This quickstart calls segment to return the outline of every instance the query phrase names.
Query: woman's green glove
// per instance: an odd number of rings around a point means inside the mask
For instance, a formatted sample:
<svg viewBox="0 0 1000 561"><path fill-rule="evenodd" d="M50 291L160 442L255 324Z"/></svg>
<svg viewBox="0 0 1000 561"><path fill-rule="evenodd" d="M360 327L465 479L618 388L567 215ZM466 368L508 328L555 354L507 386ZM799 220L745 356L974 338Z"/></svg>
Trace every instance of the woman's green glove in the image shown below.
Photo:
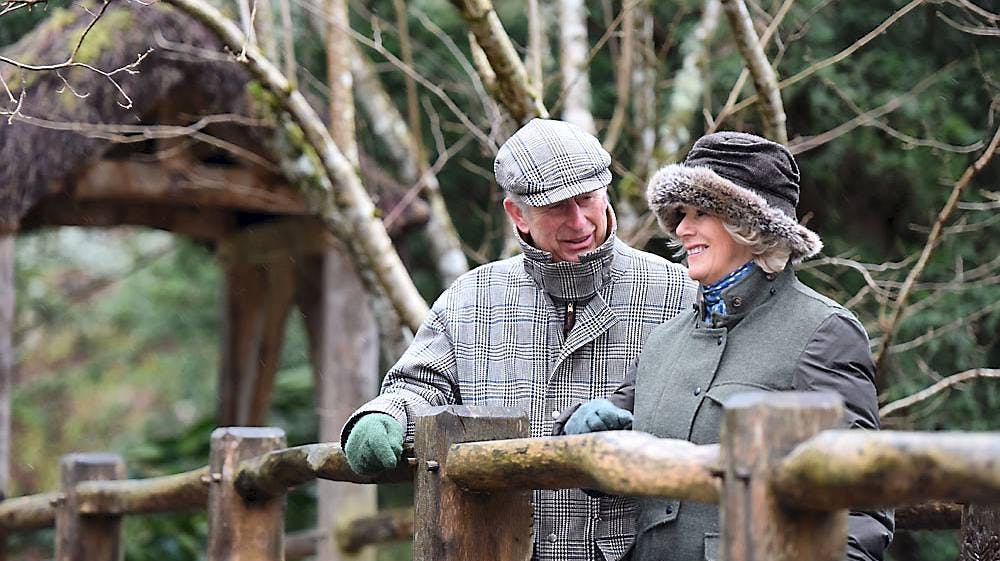
<svg viewBox="0 0 1000 561"><path fill-rule="evenodd" d="M622 430L631 428L633 419L632 413L616 406L606 399L595 399L581 405L572 415L567 422L565 428L565 434L572 435L611 430Z"/></svg>
<svg viewBox="0 0 1000 561"><path fill-rule="evenodd" d="M348 436L344 450L348 462L352 470L359 475L373 475L395 467L402 454L404 435L403 427L392 416L382 413L368 413L358 419Z"/></svg>

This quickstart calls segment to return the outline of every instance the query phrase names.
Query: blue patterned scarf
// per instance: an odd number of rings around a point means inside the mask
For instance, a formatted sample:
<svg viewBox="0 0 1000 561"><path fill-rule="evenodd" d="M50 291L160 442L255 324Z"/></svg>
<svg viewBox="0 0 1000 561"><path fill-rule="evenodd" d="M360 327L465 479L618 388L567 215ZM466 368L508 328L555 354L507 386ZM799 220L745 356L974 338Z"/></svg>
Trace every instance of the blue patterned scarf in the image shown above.
<svg viewBox="0 0 1000 561"><path fill-rule="evenodd" d="M705 324L711 324L712 314L725 315L727 311L722 294L723 290L732 286L747 276L754 270L755 266L754 261L750 261L745 264L720 280L713 284L706 286L702 286L702 292L704 303L704 315L702 319Z"/></svg>

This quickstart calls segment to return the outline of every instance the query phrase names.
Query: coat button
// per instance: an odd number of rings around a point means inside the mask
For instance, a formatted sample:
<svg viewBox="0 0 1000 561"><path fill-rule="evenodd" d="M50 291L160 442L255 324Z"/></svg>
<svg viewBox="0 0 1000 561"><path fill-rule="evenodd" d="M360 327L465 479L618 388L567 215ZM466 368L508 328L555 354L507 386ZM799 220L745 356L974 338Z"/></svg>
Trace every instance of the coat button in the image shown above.
<svg viewBox="0 0 1000 561"><path fill-rule="evenodd" d="M554 533L550 533L547 537L547 541L551 543L555 543L557 540L557 535Z"/></svg>
<svg viewBox="0 0 1000 561"><path fill-rule="evenodd" d="M732 303L734 307L739 307L741 306L743 302L741 297L738 296L733 298Z"/></svg>
<svg viewBox="0 0 1000 561"><path fill-rule="evenodd" d="M719 336L717 340L717 345L722 345L724 341L724 336Z"/></svg>
<svg viewBox="0 0 1000 561"><path fill-rule="evenodd" d="M673 507L672 505L668 505L665 509L665 513L670 516L673 512Z"/></svg>
<svg viewBox="0 0 1000 561"><path fill-rule="evenodd" d="M773 286L769 291L771 295L774 295L776 292L776 290Z"/></svg>
<svg viewBox="0 0 1000 561"><path fill-rule="evenodd" d="M696 387L693 392L694 396L698 396L701 394L702 390L702 388L700 387Z"/></svg>
<svg viewBox="0 0 1000 561"><path fill-rule="evenodd" d="M560 415L560 411L556 410L554 410L553 412L552 410L551 416L553 420L557 420L558 419Z"/></svg>

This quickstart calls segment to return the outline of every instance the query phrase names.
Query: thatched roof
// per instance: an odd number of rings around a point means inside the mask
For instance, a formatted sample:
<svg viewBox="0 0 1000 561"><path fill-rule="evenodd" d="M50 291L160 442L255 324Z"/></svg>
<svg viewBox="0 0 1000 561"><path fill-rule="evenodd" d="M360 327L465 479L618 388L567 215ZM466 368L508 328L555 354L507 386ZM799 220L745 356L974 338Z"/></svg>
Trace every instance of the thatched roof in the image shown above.
<svg viewBox="0 0 1000 561"><path fill-rule="evenodd" d="M126 208L130 218L109 218L106 223L139 223L173 229L154 205L167 204L178 207L196 222L208 206L219 216L228 216L224 189L252 191L249 211L277 214L306 214L305 200L281 176L273 154L267 148L273 133L267 111L254 98L250 78L243 67L224 52L218 40L197 22L164 6L115 1L86 37L76 59L108 72L134 62L138 55L154 48L133 73L121 72L114 76L130 103L105 76L80 68L65 69L59 73L0 68L15 94L25 92L20 118L0 120L0 233L46 224L74 223L73 215L97 199L121 199L118 206L104 206L95 211L103 215ZM76 5L68 10L57 10L41 26L2 54L28 64L50 64L65 61L93 16ZM92 136L93 128L77 124L122 125L189 125L208 115L240 115L251 120L210 125L202 131L222 140L230 149L196 142L189 138L153 142L120 144ZM244 169L242 185L231 186L232 176L218 176L219 165L194 172L155 156L152 152L168 150L172 142L195 152L199 161ZM122 181L144 181L138 200L115 185ZM420 221L423 210L418 204L402 222ZM387 211L399 196L385 196L379 204ZM91 134L51 128L91 129ZM211 191L197 184L208 176ZM137 156L145 158L145 164L132 164Z"/></svg>

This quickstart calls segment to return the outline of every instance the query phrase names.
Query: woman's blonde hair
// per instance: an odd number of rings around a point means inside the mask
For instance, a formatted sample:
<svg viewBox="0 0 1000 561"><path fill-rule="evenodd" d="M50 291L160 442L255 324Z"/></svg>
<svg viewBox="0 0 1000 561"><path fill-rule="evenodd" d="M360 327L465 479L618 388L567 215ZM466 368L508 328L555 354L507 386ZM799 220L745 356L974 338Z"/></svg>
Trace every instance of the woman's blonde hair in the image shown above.
<svg viewBox="0 0 1000 561"><path fill-rule="evenodd" d="M777 273L782 272L788 263L791 251L787 242L783 239L765 234L749 226L739 224L723 217L719 217L724 227L736 243L748 247L753 255L753 261L763 270L768 273ZM680 249L674 256L679 257L686 253L680 241L675 232L669 232L670 244Z"/></svg>

